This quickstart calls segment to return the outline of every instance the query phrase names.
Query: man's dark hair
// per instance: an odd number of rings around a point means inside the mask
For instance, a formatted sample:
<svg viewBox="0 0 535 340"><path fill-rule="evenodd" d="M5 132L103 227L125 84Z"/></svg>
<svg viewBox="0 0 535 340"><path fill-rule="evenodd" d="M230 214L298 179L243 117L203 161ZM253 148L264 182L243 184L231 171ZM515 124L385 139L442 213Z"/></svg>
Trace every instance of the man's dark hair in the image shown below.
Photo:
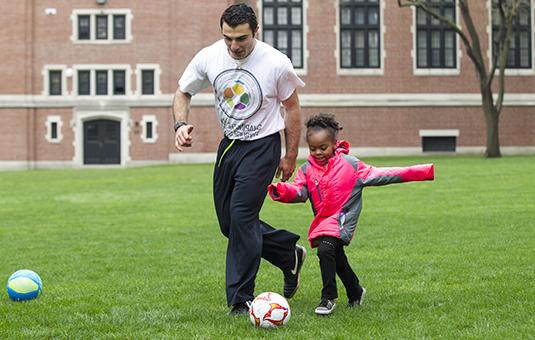
<svg viewBox="0 0 535 340"><path fill-rule="evenodd" d="M220 20L220 28L222 28L224 22L231 27L234 28L241 24L248 23L253 33L255 33L258 27L257 17L253 9L249 6L243 3L238 3L240 4L235 4L227 8L223 13Z"/></svg>
<svg viewBox="0 0 535 340"><path fill-rule="evenodd" d="M307 128L307 137L310 133L322 130L326 130L333 139L336 139L338 132L343 129L336 120L334 115L326 113L320 113L313 116L308 119L305 124Z"/></svg>

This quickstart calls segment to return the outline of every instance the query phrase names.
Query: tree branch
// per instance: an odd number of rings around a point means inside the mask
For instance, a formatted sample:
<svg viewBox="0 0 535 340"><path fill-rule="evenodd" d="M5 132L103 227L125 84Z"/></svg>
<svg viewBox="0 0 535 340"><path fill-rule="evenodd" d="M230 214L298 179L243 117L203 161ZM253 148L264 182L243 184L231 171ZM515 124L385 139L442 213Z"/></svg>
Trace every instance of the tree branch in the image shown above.
<svg viewBox="0 0 535 340"><path fill-rule="evenodd" d="M471 17L470 10L468 4L465 0L459 0L459 6L461 10L461 13L470 37L472 41L470 45L467 38L463 40L469 49L468 53L473 61L478 73L480 76L485 78L480 80L485 80L488 78L484 60L481 51L479 36L475 27L475 25Z"/></svg>
<svg viewBox="0 0 535 340"><path fill-rule="evenodd" d="M499 83L499 94L495 104L496 112L501 112L505 93L505 70L507 63L508 54L510 49L510 45L513 32L513 20L517 17L519 8L521 4L522 0L512 0L507 12L505 10L506 1L502 0L499 0L500 13L500 17L506 20L502 22L502 27L500 31L504 28L506 30L505 37L500 53L499 68L500 66Z"/></svg>

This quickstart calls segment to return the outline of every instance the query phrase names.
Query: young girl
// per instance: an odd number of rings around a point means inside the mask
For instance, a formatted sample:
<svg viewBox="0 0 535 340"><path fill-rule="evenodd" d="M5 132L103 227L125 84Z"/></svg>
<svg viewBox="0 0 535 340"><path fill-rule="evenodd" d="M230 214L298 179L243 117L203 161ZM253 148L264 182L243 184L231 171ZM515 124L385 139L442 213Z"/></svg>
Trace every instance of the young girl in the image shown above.
<svg viewBox="0 0 535 340"><path fill-rule="evenodd" d="M310 118L306 124L307 130L306 137L310 152L307 162L299 168L293 183L281 183L271 184L268 188L270 196L273 200L287 203L304 202L310 198L314 214L314 218L310 226L308 237L311 247L317 247L323 285L320 303L314 312L321 315L331 314L336 306L334 300L338 297L336 283L337 273L346 289L349 307L361 305L366 291L359 283L359 279L353 271L345 254L343 246L348 245L353 238L362 206L362 189L366 186L376 186L402 182L434 180L434 168L431 164L392 168L377 168L366 164L349 153L349 143L344 140L337 140L338 133L341 129L333 115L321 113Z"/></svg>

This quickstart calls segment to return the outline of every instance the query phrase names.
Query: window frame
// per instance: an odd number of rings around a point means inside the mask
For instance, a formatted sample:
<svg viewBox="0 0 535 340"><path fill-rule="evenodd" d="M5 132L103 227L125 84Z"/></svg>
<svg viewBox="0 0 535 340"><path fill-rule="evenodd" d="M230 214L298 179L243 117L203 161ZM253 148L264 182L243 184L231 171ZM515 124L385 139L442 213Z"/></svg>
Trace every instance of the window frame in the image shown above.
<svg viewBox="0 0 535 340"><path fill-rule="evenodd" d="M308 59L309 55L307 39L307 35L309 30L307 23L307 15L309 0L301 0L301 34L302 64L301 68L294 68L296 74L301 75L306 75L308 71ZM264 0L258 0L256 1L258 12L258 17L259 25L261 28L259 32L259 39L264 42L264 32L265 28L264 23L264 5L263 7ZM291 16L291 11L288 15ZM290 2L293 0L287 0Z"/></svg>
<svg viewBox="0 0 535 340"><path fill-rule="evenodd" d="M111 14L112 18L113 32L113 40L115 41L119 40L119 41L127 39L126 38L126 29L127 15L125 14ZM120 17L124 19L122 31L121 32L122 34L119 38L118 36L116 28L116 19Z"/></svg>
<svg viewBox="0 0 535 340"><path fill-rule="evenodd" d="M79 14L81 15L77 15L76 19L77 31L77 39L81 41L91 40L91 15L85 14ZM87 18L88 22L88 31L86 32L85 31L83 32L88 34L86 39L85 34L83 38L81 36L81 30L80 21L81 17Z"/></svg>
<svg viewBox="0 0 535 340"><path fill-rule="evenodd" d="M43 80L43 84L42 95L48 97L52 97L57 98L61 96L65 96L69 94L67 90L67 74L66 76L67 65L61 64L48 64L44 66L42 72L41 72ZM61 71L61 93L56 95L50 95L50 71Z"/></svg>
<svg viewBox="0 0 535 340"><path fill-rule="evenodd" d="M92 83L91 78L91 71L90 69L86 70L85 69L81 69L76 71L77 76L76 77L76 90L77 88L76 94L80 96L90 96L91 94ZM88 92L86 93L80 93L80 84L81 86L80 73L83 72L88 75Z"/></svg>
<svg viewBox="0 0 535 340"><path fill-rule="evenodd" d="M343 7L340 3L340 8L337 14L340 16L340 39L339 43L341 47L340 50L340 67L343 69L381 69L381 60L380 55L382 42L380 35L381 19L379 14L380 8L380 1L367 0L360 3L351 3L347 5L350 11L350 23L346 24L342 23L342 15ZM348 30L350 34L350 62L349 66L344 66L342 63L343 50L342 41L343 33ZM377 53L377 66L372 66L370 62L370 32L376 32L378 40ZM357 32L363 32L364 41L363 56L364 65L360 66L357 61L358 55L356 37ZM358 23L354 22L356 17L355 11L358 9L364 9L364 19L365 23ZM377 7L377 24L370 24L369 22L370 9Z"/></svg>
<svg viewBox="0 0 535 340"><path fill-rule="evenodd" d="M49 82L48 91L48 95L51 96L59 96L63 95L63 90L62 92L63 86L63 80L62 78L63 70L49 69L48 72L48 84ZM59 85L59 92L55 92L53 93L54 88L53 87L53 83L54 79L53 75L58 77Z"/></svg>
<svg viewBox="0 0 535 340"><path fill-rule="evenodd" d="M44 136L46 140L50 143L57 144L61 142L63 138L62 129L63 125L63 121L60 115L49 115L46 120L45 123L46 132ZM56 138L53 138L52 133L52 124L56 124L57 134Z"/></svg>
<svg viewBox="0 0 535 340"><path fill-rule="evenodd" d="M136 64L136 95L139 96L147 97L161 95L160 81L161 73L162 73L161 68L159 64ZM143 71L147 71L149 70L154 72L154 94L143 94Z"/></svg>
<svg viewBox="0 0 535 340"><path fill-rule="evenodd" d="M82 98L119 98L132 95L131 82L131 78L132 72L129 64L76 64L72 66L73 72L73 95ZM125 94L114 94L114 71L125 71ZM80 94L79 89L79 71L90 71L90 94ZM97 72L106 72L107 82L106 84L107 94L97 94Z"/></svg>
<svg viewBox="0 0 535 340"><path fill-rule="evenodd" d="M144 69L142 70L141 71L141 94L144 95L154 95L154 90L155 86L154 81L155 77L154 73L156 72L153 70L148 69ZM148 75L151 74L150 83L148 83ZM150 86L150 89L146 89L146 86Z"/></svg>
<svg viewBox="0 0 535 340"><path fill-rule="evenodd" d="M131 43L133 39L132 32L132 21L133 17L131 9L107 9L103 10L91 9L74 9L71 14L72 28L71 42L79 44L114 44ZM89 39L79 39L79 16L89 16ZM97 17L101 17L103 16L107 16L106 27L106 38L97 38ZM115 29L115 16L124 16L124 38L116 38Z"/></svg>
<svg viewBox="0 0 535 340"><path fill-rule="evenodd" d="M154 115L146 114L142 116L142 119L140 123L142 129L141 136L140 136L143 143L152 144L156 143L158 138L157 127L159 124L156 115ZM152 129L152 136L151 138L147 138L147 123L151 123Z"/></svg>
<svg viewBox="0 0 535 340"><path fill-rule="evenodd" d="M531 60L531 68L512 68L506 67L505 72L505 76L531 76L535 75L535 20L534 16L535 6L535 0L529 0L530 8L530 14L531 36L530 34L531 42L531 47L530 51L531 55L530 62ZM488 38L488 43L487 56L488 60L492 60L493 56L493 33L492 10L492 0L487 0L488 20L487 30ZM492 63L489 63L489 70L492 66ZM498 75L501 70L498 69L496 71Z"/></svg>
<svg viewBox="0 0 535 340"><path fill-rule="evenodd" d="M273 32L273 47L279 50L278 43L278 37L281 32L286 33L287 41L286 53L280 51L288 56L289 52L293 56L293 52L292 33L299 30L301 43L300 52L300 59L299 57L300 66L298 67L294 65L294 70L303 69L304 67L304 43L303 45L304 37L304 0L289 0L284 3L280 3L276 0L272 1L266 5L266 0L260 2L262 7L261 13L263 25L262 26L262 39L264 42L265 36L265 32L269 31ZM286 17L286 24L280 24L276 22L278 18L278 8L283 8L287 10ZM266 8L272 8L274 21L271 25L264 22L264 16L266 12ZM292 23L292 8L300 8L300 24L296 24ZM293 59L289 57L293 64L294 64Z"/></svg>
<svg viewBox="0 0 535 340"><path fill-rule="evenodd" d="M335 33L336 31L336 50L334 55L336 62L337 75L360 76L380 76L384 75L384 69L386 53L384 41L385 41L385 33L386 29L385 24L385 18L384 13L386 5L386 0L378 0L377 2L379 7L378 18L379 23L378 26L379 33L378 34L379 48L378 46L379 56L378 61L380 66L372 68L349 68L341 66L342 49L341 42L341 33L342 29L341 18L341 0L334 1L336 20Z"/></svg>
<svg viewBox="0 0 535 340"><path fill-rule="evenodd" d="M112 77L111 81L112 83L113 91L112 89L112 94L115 96L125 96L126 94L126 70L119 69L115 69L111 71ZM118 86L119 74L122 74L123 79L122 80L122 84ZM118 90L121 85L123 89L122 93Z"/></svg>
<svg viewBox="0 0 535 340"><path fill-rule="evenodd" d="M412 28L411 30L413 34L413 48L412 52L413 68L413 74L417 76L452 76L460 74L461 64L461 59L460 40L456 33L453 30L453 35L455 40L454 47L455 56L454 57L455 67L418 67L418 36L417 9L412 6L413 18ZM452 8L454 9L455 22L459 27L460 23L460 12L457 4L457 0L453 0ZM442 28L442 24L436 26L428 25L426 26L440 28L442 32L451 30ZM445 44L441 44L441 49L445 49ZM441 42L445 41L441 34Z"/></svg>

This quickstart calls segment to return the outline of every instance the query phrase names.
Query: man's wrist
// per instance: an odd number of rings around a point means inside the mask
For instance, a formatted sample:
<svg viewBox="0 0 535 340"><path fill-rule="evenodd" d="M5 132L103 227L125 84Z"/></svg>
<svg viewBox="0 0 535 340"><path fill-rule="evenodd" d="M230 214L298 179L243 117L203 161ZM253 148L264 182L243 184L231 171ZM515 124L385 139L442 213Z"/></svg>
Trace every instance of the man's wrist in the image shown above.
<svg viewBox="0 0 535 340"><path fill-rule="evenodd" d="M286 151L285 157L287 158L294 159L294 161L297 157L298 153L295 151L288 151L287 153Z"/></svg>
<svg viewBox="0 0 535 340"><path fill-rule="evenodd" d="M174 125L174 129L175 133L181 126L187 125L187 122L185 121L176 121Z"/></svg>

